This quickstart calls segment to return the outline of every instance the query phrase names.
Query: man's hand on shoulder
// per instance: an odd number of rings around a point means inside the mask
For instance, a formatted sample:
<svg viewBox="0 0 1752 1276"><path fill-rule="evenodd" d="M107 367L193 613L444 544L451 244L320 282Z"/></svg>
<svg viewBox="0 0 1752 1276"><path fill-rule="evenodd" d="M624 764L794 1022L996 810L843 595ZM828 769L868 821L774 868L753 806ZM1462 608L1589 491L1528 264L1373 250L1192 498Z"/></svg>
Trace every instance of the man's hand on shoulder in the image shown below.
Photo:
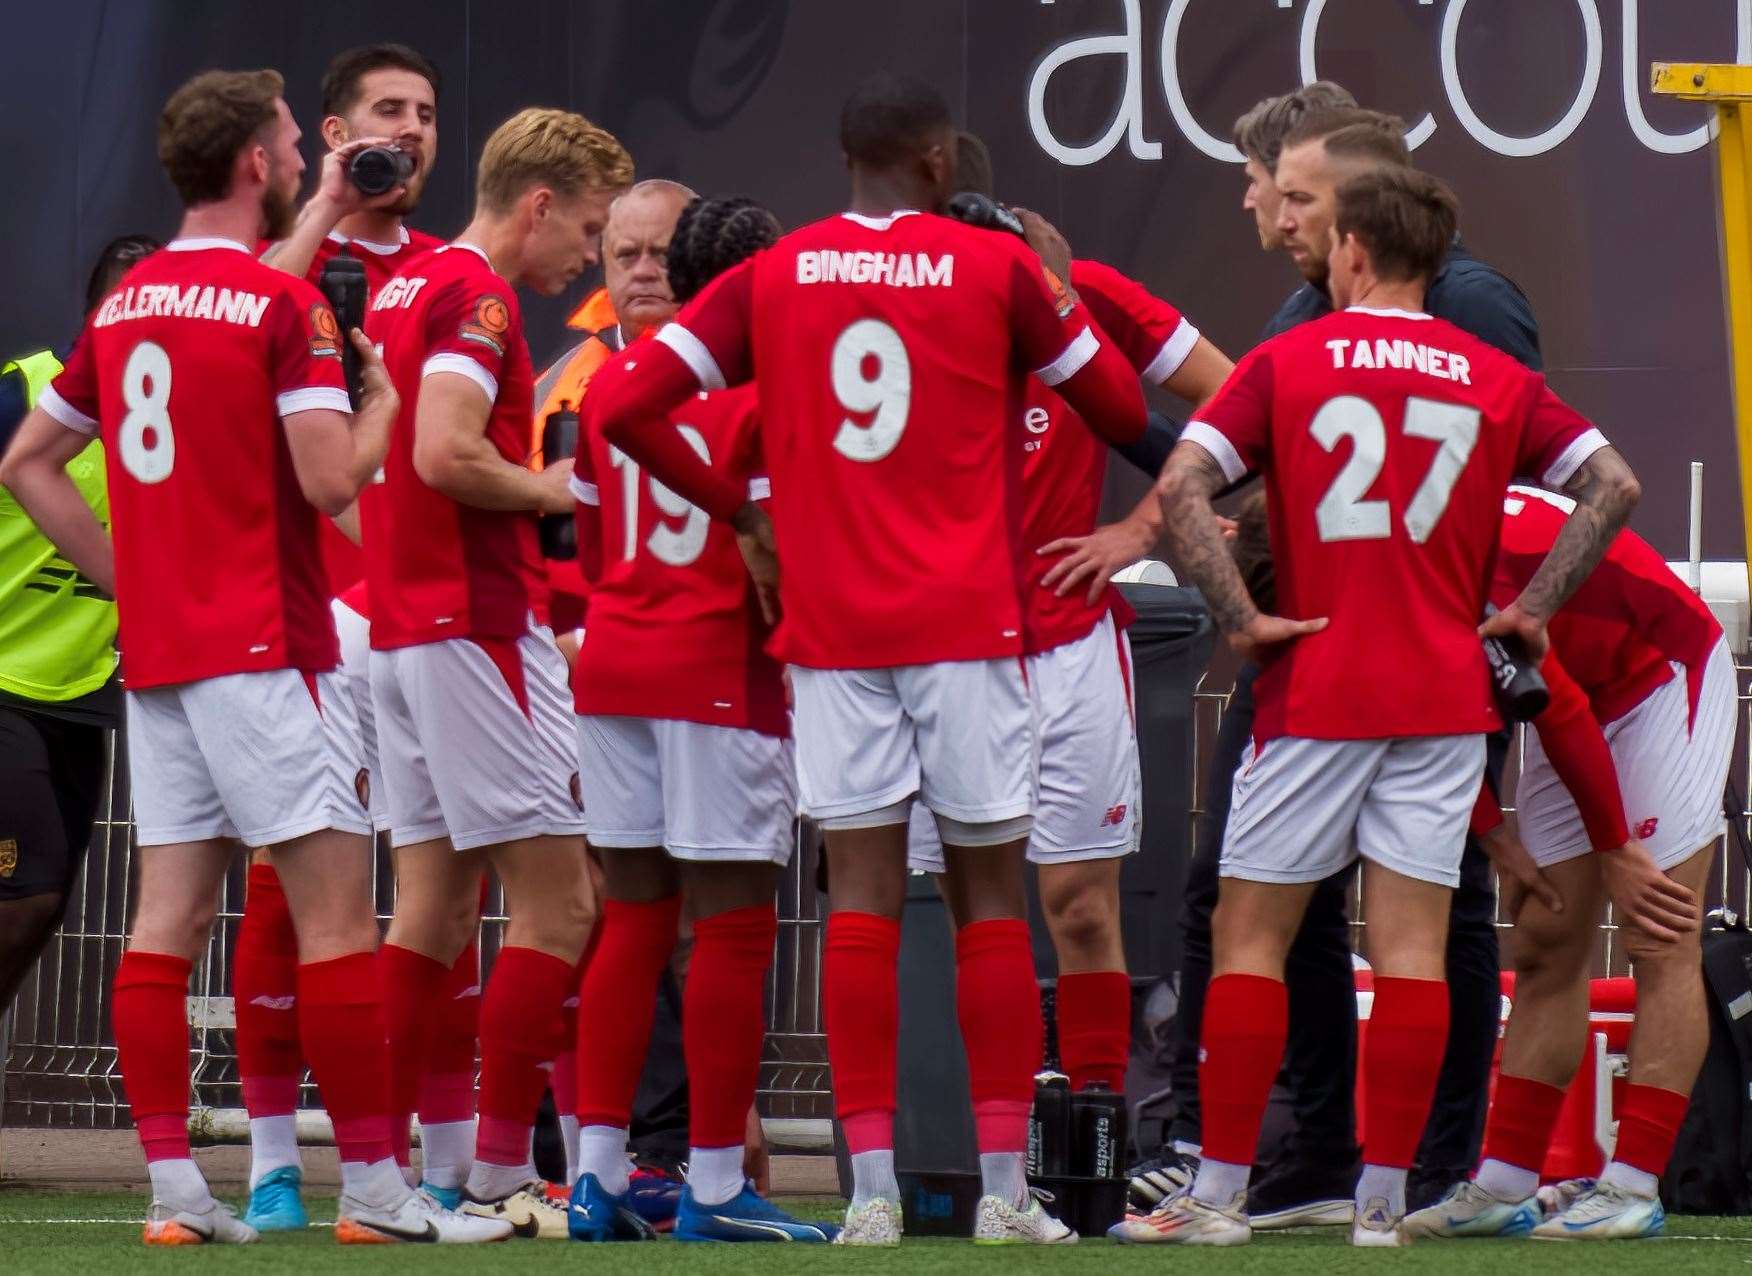
<svg viewBox="0 0 1752 1276"><path fill-rule="evenodd" d="M1071 282L1071 250L1067 240L1054 226L1038 213L1022 207L1012 207L1012 211L1022 223L1026 241L1038 254L1043 264L1057 279L1069 296L1074 300L1075 292Z"/></svg>

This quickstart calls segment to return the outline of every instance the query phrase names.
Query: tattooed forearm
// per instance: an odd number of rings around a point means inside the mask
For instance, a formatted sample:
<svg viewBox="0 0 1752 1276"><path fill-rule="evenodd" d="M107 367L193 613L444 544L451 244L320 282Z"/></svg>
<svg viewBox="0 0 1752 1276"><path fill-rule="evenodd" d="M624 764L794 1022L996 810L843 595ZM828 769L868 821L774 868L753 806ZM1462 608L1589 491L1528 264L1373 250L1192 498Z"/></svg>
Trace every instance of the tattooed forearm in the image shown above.
<svg viewBox="0 0 1752 1276"><path fill-rule="evenodd" d="M1239 632L1259 614L1222 537L1211 503L1212 494L1223 486L1225 479L1219 464L1201 445L1184 441L1177 444L1169 458L1157 486L1162 512L1165 537L1176 567L1200 589L1216 623L1225 634Z"/></svg>
<svg viewBox="0 0 1752 1276"><path fill-rule="evenodd" d="M1547 621L1591 574L1640 498L1640 485L1623 458L1613 448L1603 448L1585 461L1563 490L1578 502L1550 551L1520 596L1522 610Z"/></svg>

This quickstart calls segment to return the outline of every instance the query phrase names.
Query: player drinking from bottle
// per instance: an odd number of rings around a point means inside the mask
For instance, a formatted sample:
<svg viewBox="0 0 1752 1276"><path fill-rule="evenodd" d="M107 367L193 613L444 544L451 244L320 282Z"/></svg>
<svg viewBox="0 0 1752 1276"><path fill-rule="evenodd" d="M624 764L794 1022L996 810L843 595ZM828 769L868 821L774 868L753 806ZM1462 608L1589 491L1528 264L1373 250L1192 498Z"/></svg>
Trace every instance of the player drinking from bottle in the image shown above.
<svg viewBox="0 0 1752 1276"><path fill-rule="evenodd" d="M317 285L325 265L343 250L362 265L371 294L417 255L443 242L404 224L418 204L436 160L439 72L422 54L402 44L375 44L346 49L332 59L323 78L321 136L327 147L316 188L286 235L268 246L262 260ZM243 1103L251 1121L250 1201L245 1219L259 1230L302 1230L306 1225L295 1119L304 1060L299 1045L296 987L297 943L284 893L265 853L252 853L245 904L233 956L233 993L237 1011L236 1041ZM425 1185L454 1205L473 1150L473 1085L479 1000L478 951L472 944L459 959L446 995L419 1013L439 1016L439 1029L421 1088L420 1116ZM318 525L341 652L340 672L356 706L374 829L388 827L368 679L368 602L356 507ZM415 164L406 182L382 195L366 197L349 177L350 162L363 148L393 144ZM406 1157L406 1134L396 1137L398 1157Z"/></svg>

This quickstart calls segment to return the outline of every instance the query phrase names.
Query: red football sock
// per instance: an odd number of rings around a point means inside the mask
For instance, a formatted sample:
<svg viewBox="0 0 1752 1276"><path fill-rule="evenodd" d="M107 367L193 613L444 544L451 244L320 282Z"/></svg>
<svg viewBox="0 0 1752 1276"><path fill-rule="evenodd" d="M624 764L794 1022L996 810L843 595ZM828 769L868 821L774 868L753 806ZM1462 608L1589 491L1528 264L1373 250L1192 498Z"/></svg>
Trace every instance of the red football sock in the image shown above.
<svg viewBox="0 0 1752 1276"><path fill-rule="evenodd" d="M248 890L233 955L233 991L236 1021L235 1042L244 1107L251 1118L290 1115L296 1111L299 1086L304 1069L296 1000L298 951L292 917L276 873L270 864L251 864L248 870Z"/></svg>
<svg viewBox="0 0 1752 1276"><path fill-rule="evenodd" d="M1543 1082L1499 1073L1487 1120L1482 1158L1538 1173L1544 1165L1564 1096L1563 1090Z"/></svg>
<svg viewBox="0 0 1752 1276"><path fill-rule="evenodd" d="M897 1076L899 923L882 916L839 909L828 917L823 956L823 1011L836 1107L851 1154L892 1148Z"/></svg>
<svg viewBox="0 0 1752 1276"><path fill-rule="evenodd" d="M1628 1083L1622 1093L1618 1138L1613 1160L1659 1178L1665 1172L1681 1125L1689 1107L1689 1096L1654 1086Z"/></svg>
<svg viewBox="0 0 1752 1276"><path fill-rule="evenodd" d="M1124 970L1062 974L1057 981L1056 1012L1060 1061L1074 1092L1093 1087L1115 1091L1123 1090L1131 1039L1131 980Z"/></svg>
<svg viewBox="0 0 1752 1276"><path fill-rule="evenodd" d="M554 1060L549 1079L549 1087L553 1095L556 1113L575 1118L577 1087L577 1027L583 975L593 950L598 928L593 928L591 939L586 943L584 955L574 969L570 995L562 1005L560 1049Z"/></svg>
<svg viewBox="0 0 1752 1276"><path fill-rule="evenodd" d="M627 1129L638 1083L647 1055L659 980L675 948L681 905L680 894L644 903L604 899L593 953L589 957L579 991L575 1111L581 1126L598 1125Z"/></svg>
<svg viewBox="0 0 1752 1276"><path fill-rule="evenodd" d="M1287 1034L1287 989L1282 981L1249 974L1224 974L1209 981L1202 1021L1199 1085L1203 1115L1203 1154L1206 1159L1233 1165L1252 1165L1257 1152L1260 1128L1270 1091L1281 1065Z"/></svg>
<svg viewBox="0 0 1752 1276"><path fill-rule="evenodd" d="M473 1120L476 1114L475 1091L481 998L479 943L472 939L450 970L435 1003L436 1015L429 1042L424 1070L419 1079L417 1110L423 1125Z"/></svg>
<svg viewBox="0 0 1752 1276"><path fill-rule="evenodd" d="M547 1066L561 1050L561 1005L572 992L575 964L528 947L501 948L482 1001L481 1034L480 1122L477 1133L476 1161L517 1167L529 1160L531 1131L547 1080Z"/></svg>
<svg viewBox="0 0 1752 1276"><path fill-rule="evenodd" d="M120 960L113 984L112 1025L129 1106L148 1162L189 1158L188 1114L190 1049L186 1003L191 962L178 956L128 949Z"/></svg>
<svg viewBox="0 0 1752 1276"><path fill-rule="evenodd" d="M967 924L957 932L957 1014L966 1053L978 1148L982 1154L1022 1152L1026 1145L1026 1126L1034 1088L1033 1077L1043 1062L1044 1029L1027 922L1017 919L995 919Z"/></svg>
<svg viewBox="0 0 1752 1276"><path fill-rule="evenodd" d="M389 1109L391 1141L399 1164L409 1164L409 1124L428 1064L450 972L440 961L406 948L386 942L377 953L389 1062Z"/></svg>
<svg viewBox="0 0 1752 1276"><path fill-rule="evenodd" d="M1445 1052L1449 1021L1449 996L1446 981L1377 977L1363 1056L1364 1162L1368 1165L1407 1169L1412 1165L1425 1126Z"/></svg>
<svg viewBox="0 0 1752 1276"><path fill-rule="evenodd" d="M377 954L368 950L317 963L301 964L298 971L303 1045L324 1104L330 1114L341 1162L373 1164L391 1156L389 1079L390 1067Z"/></svg>
<svg viewBox="0 0 1752 1276"><path fill-rule="evenodd" d="M690 1145L700 1149L743 1145L748 1112L754 1101L765 1032L764 991L777 931L776 906L770 902L697 919L694 925L694 948L684 992L683 1019L684 1056L690 1083Z"/></svg>

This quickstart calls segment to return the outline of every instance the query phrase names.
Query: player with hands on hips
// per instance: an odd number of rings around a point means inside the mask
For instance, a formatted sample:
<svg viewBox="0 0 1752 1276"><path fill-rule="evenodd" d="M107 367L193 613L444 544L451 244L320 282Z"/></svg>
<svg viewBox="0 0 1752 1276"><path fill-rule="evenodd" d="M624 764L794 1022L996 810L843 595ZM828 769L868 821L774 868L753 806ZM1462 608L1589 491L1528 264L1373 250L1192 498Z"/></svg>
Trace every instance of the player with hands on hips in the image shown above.
<svg viewBox="0 0 1752 1276"><path fill-rule="evenodd" d="M1389 167L1355 176L1339 187L1329 262L1335 314L1295 328L1252 351L1177 444L1159 485L1174 561L1201 589L1230 643L1261 660L1254 737L1237 774L1222 854L1212 977L1202 1027L1203 1158L1191 1190L1116 1226L1114 1236L1134 1243L1243 1244L1251 1237L1244 1203L1261 1120L1288 1033L1283 961L1315 885L1359 857L1370 910L1369 955L1378 976L1364 1063L1364 1166L1356 1188L1353 1245L1403 1245L1406 1177L1424 1127L1447 1042L1445 944L1450 898L1484 770L1484 734L1499 727L1478 632L1501 525L1501 495L1514 474L1532 474L1578 501L1517 597L1528 626L1542 626L1600 560L1640 494L1635 478L1602 436L1524 367L1422 310L1425 290L1457 229L1455 198L1437 178ZM1254 605L1211 514L1211 496L1252 469L1267 476L1279 616Z"/></svg>

